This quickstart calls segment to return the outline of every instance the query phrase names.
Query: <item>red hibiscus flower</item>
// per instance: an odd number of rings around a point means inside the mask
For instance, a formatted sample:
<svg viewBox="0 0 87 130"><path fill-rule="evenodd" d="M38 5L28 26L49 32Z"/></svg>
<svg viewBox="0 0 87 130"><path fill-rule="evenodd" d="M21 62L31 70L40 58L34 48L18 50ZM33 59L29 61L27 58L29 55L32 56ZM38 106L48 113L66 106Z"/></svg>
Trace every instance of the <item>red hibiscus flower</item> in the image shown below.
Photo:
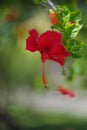
<svg viewBox="0 0 87 130"><path fill-rule="evenodd" d="M38 51L42 54L41 55L42 62L45 62L47 60L52 60L57 62L61 65L63 66L64 64L65 58L68 56L70 56L70 53L65 50L67 49L63 46L62 41L62 34L58 33L60 32L52 31L48 31L39 36L37 31L34 29L29 31L30 36L26 39L26 50L28 50L32 52Z"/></svg>
<svg viewBox="0 0 87 130"><path fill-rule="evenodd" d="M74 97L75 95L76 94L72 91L68 89L63 87L64 86L60 86L59 88L58 86L57 92L58 90L61 94L65 95L69 95L70 97Z"/></svg>
<svg viewBox="0 0 87 130"><path fill-rule="evenodd" d="M54 12L52 10L49 14L50 20L52 24L58 24L59 22L57 16L58 15Z"/></svg>
<svg viewBox="0 0 87 130"><path fill-rule="evenodd" d="M41 58L43 63L47 60L51 60L55 61L61 65L62 67L64 64L65 58L68 56L70 56L70 53L65 50L67 49L63 46L62 41L62 34L58 32L54 31L48 31L39 36L37 31L34 29L29 31L29 36L26 40L26 50L28 50L32 52L39 51L41 55ZM43 65L42 69L43 75L42 73L43 81L45 88L47 88L45 84L46 84L46 80L44 79L46 79L44 75L44 65Z"/></svg>

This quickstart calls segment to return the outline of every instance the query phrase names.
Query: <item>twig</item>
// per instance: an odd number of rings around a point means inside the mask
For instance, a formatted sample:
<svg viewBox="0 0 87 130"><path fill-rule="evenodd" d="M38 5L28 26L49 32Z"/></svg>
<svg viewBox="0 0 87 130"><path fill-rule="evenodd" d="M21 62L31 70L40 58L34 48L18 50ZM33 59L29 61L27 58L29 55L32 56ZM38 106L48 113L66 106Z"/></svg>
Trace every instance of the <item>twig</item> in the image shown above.
<svg viewBox="0 0 87 130"><path fill-rule="evenodd" d="M48 3L51 8L55 10L56 8L52 1L51 0L47 0Z"/></svg>

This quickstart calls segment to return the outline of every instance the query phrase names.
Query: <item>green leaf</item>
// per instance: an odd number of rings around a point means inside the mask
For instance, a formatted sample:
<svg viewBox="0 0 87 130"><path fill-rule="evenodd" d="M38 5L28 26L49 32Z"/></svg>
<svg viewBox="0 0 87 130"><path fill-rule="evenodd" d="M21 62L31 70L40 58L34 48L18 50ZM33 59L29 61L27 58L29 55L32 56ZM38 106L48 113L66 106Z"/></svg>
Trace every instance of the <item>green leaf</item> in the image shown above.
<svg viewBox="0 0 87 130"><path fill-rule="evenodd" d="M80 58L82 55L78 53L79 54L75 54L71 53L72 57L75 58Z"/></svg>
<svg viewBox="0 0 87 130"><path fill-rule="evenodd" d="M71 24L71 23L66 26L66 30L65 30L64 34L66 38L67 39L71 39L72 37L72 39L76 37L83 25L78 24L80 23Z"/></svg>
<svg viewBox="0 0 87 130"><path fill-rule="evenodd" d="M72 13L71 11L70 20L70 21L75 22L77 22L81 20L81 12L79 11L73 11Z"/></svg>
<svg viewBox="0 0 87 130"><path fill-rule="evenodd" d="M74 39L70 40L67 44L67 48L68 50L72 55L72 57L77 58L81 57L83 49L84 49L86 45L82 42L80 41L78 41Z"/></svg>
<svg viewBox="0 0 87 130"><path fill-rule="evenodd" d="M50 27L53 29L56 29L62 33L63 33L63 29L64 29L62 24L54 24Z"/></svg>
<svg viewBox="0 0 87 130"><path fill-rule="evenodd" d="M58 10L56 10L59 15L58 16L59 22L61 23L65 23L69 21L70 17L70 10L65 6L59 6L58 4L57 9Z"/></svg>

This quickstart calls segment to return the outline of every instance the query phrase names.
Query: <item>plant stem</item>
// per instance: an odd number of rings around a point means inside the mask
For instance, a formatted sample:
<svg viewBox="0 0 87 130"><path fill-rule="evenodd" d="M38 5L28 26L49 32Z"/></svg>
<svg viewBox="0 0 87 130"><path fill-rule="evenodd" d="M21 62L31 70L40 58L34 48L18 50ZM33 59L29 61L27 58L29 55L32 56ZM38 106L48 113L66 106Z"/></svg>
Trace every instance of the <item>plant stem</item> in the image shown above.
<svg viewBox="0 0 87 130"><path fill-rule="evenodd" d="M55 10L56 8L52 1L51 0L47 0L48 3L51 8Z"/></svg>

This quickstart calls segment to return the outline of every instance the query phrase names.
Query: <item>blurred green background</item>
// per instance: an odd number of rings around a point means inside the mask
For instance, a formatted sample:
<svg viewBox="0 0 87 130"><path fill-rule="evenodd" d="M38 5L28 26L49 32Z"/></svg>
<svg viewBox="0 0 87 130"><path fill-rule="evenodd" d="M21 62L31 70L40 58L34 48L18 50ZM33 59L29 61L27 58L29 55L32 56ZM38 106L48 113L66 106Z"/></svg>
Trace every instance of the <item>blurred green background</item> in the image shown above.
<svg viewBox="0 0 87 130"><path fill-rule="evenodd" d="M44 6L34 4L33 0L14 0L16 1L8 0L1 0L0 3L0 130L87 130L87 89L87 66L86 68L87 60L87 47L84 51L82 57L78 59L68 58L65 66L66 76L61 75L62 68L58 64L51 61L47 61L46 66L46 74L48 78L50 88L49 92L47 89L46 91L42 89L43 86L41 80L41 64L40 55L38 52L32 53L25 50L26 40L28 34L28 30L35 28L41 33L51 28L50 21L48 15L48 8ZM82 19L83 27L80 32L77 38L86 43L87 43L87 0L53 0L54 4L65 4L74 9L79 9L82 14ZM69 99L69 97L64 97L54 91L56 87L61 84L69 87L77 93L75 99Z"/></svg>

